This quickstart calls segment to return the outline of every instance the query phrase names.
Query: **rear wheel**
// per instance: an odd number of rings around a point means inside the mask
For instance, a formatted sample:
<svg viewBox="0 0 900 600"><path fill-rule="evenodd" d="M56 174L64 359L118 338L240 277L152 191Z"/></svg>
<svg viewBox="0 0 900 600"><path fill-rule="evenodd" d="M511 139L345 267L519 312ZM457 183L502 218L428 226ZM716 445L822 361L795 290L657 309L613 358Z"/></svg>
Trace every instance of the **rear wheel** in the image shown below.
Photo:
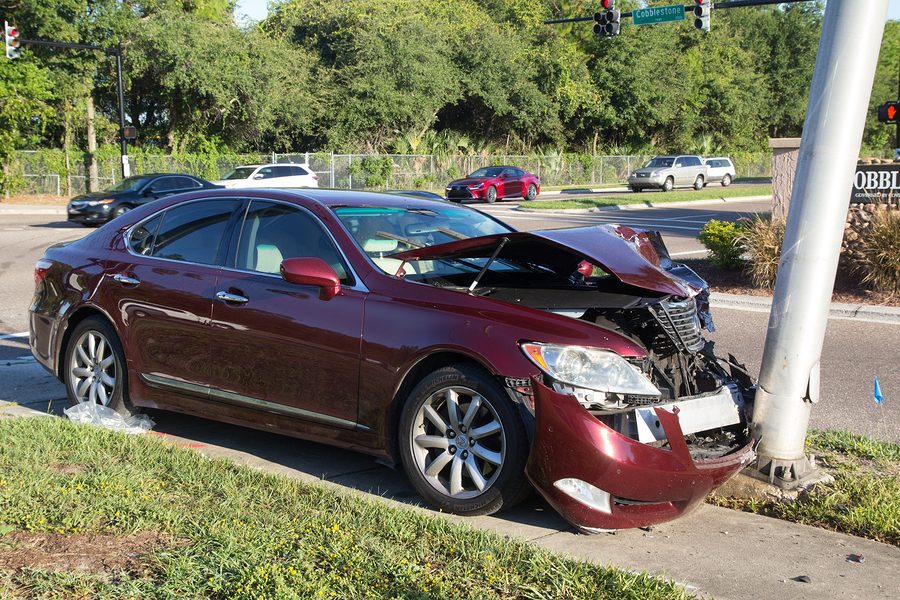
<svg viewBox="0 0 900 600"><path fill-rule="evenodd" d="M529 184L525 193L524 198L527 201L534 201L537 195L537 190L535 184Z"/></svg>
<svg viewBox="0 0 900 600"><path fill-rule="evenodd" d="M698 175L696 179L695 180L693 187L696 190L702 190L704 186L704 178L702 175Z"/></svg>
<svg viewBox="0 0 900 600"><path fill-rule="evenodd" d="M665 181L662 188L664 192L671 192L674 186L674 180L672 177L668 177Z"/></svg>
<svg viewBox="0 0 900 600"><path fill-rule="evenodd" d="M527 438L522 421L514 405L496 381L488 374L473 365L459 364L439 369L424 378L414 389L404 405L399 431L400 452L403 466L413 486L430 504L444 511L465 515L489 514L514 505L528 494L530 486L523 472L528 454Z"/></svg>
<svg viewBox="0 0 900 600"><path fill-rule="evenodd" d="M729 174L725 174L721 181L721 186L725 187L729 186L731 184L732 180L731 176Z"/></svg>
<svg viewBox="0 0 900 600"><path fill-rule="evenodd" d="M69 338L64 357L64 380L71 405L89 402L106 406L127 417L134 414L125 390L127 373L124 354L118 337L109 323L98 317L89 317L78 324Z"/></svg>
<svg viewBox="0 0 900 600"><path fill-rule="evenodd" d="M485 196L485 200L489 203L494 203L497 199L497 191L494 186L490 186L487 190Z"/></svg>
<svg viewBox="0 0 900 600"><path fill-rule="evenodd" d="M631 186L630 188L631 192L636 193L637 193L641 192L641 188L636 186Z"/></svg>

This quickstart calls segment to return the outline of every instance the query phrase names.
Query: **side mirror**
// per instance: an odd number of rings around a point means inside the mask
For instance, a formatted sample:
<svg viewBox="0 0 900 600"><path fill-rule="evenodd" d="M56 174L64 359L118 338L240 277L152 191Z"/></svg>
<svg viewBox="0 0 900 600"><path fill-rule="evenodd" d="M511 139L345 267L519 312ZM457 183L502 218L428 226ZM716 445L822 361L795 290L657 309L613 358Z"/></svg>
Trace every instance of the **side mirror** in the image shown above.
<svg viewBox="0 0 900 600"><path fill-rule="evenodd" d="M504 179L508 177L509 176L505 173L501 173L499 177L502 179Z"/></svg>
<svg viewBox="0 0 900 600"><path fill-rule="evenodd" d="M146 196L155 196L157 192L154 188L150 187L144 189L141 195Z"/></svg>
<svg viewBox="0 0 900 600"><path fill-rule="evenodd" d="M299 258L291 258L283 260L280 268L283 279L288 282L301 285L312 285L320 288L320 299L329 300L341 292L340 279L333 269L323 259L312 257L303 257Z"/></svg>
<svg viewBox="0 0 900 600"><path fill-rule="evenodd" d="M261 174L257 174L253 176L252 179L257 180L263 179L265 175Z"/></svg>

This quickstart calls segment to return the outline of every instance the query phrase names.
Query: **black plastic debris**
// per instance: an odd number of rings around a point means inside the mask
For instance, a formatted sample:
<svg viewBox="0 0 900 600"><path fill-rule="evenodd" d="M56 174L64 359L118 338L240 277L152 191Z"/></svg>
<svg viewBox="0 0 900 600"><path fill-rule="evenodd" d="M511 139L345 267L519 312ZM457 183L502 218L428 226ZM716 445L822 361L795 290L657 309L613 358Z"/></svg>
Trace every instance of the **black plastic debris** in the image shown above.
<svg viewBox="0 0 900 600"><path fill-rule="evenodd" d="M860 554L849 554L847 557L847 561L857 563L862 565L865 561L865 557Z"/></svg>
<svg viewBox="0 0 900 600"><path fill-rule="evenodd" d="M802 575L795 577L791 579L798 582L808 583L811 583L811 578L807 575Z"/></svg>

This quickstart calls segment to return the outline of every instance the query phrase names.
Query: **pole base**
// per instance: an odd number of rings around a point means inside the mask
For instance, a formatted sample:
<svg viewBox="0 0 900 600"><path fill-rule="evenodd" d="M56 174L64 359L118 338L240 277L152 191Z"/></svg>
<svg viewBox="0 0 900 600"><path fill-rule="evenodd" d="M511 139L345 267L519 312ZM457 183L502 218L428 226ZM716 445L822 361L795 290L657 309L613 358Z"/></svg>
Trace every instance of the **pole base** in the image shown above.
<svg viewBox="0 0 900 600"><path fill-rule="evenodd" d="M743 474L764 481L781 489L790 490L808 486L822 478L825 474L818 469L813 459L806 456L793 460L788 460L762 456L758 456L755 462L746 468Z"/></svg>

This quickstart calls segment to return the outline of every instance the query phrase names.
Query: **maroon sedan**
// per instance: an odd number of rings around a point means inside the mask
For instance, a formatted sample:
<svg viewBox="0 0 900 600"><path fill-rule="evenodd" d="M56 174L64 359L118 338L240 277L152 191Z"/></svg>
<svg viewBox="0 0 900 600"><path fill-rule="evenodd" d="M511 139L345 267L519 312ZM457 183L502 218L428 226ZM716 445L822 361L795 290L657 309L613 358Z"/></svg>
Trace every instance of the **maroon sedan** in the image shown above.
<svg viewBox="0 0 900 600"><path fill-rule="evenodd" d="M479 169L462 179L455 180L447 185L445 192L447 200L458 201L476 199L492 203L499 199L514 197L520 197L529 201L534 200L540 192L540 177L517 167L507 166L493 166Z"/></svg>
<svg viewBox="0 0 900 600"><path fill-rule="evenodd" d="M711 324L703 281L687 268L670 261L658 234L611 226L520 233L473 209L440 201L364 192L259 189L198 191L139 207L80 240L51 247L35 267L36 292L30 309L31 347L36 359L65 383L71 403L96 402L127 415L141 407L172 410L350 448L402 465L421 496L445 511L470 515L490 513L515 504L534 486L565 518L584 531L647 525L678 517L753 458L746 417L752 386L733 359L718 358L700 330Z"/></svg>

